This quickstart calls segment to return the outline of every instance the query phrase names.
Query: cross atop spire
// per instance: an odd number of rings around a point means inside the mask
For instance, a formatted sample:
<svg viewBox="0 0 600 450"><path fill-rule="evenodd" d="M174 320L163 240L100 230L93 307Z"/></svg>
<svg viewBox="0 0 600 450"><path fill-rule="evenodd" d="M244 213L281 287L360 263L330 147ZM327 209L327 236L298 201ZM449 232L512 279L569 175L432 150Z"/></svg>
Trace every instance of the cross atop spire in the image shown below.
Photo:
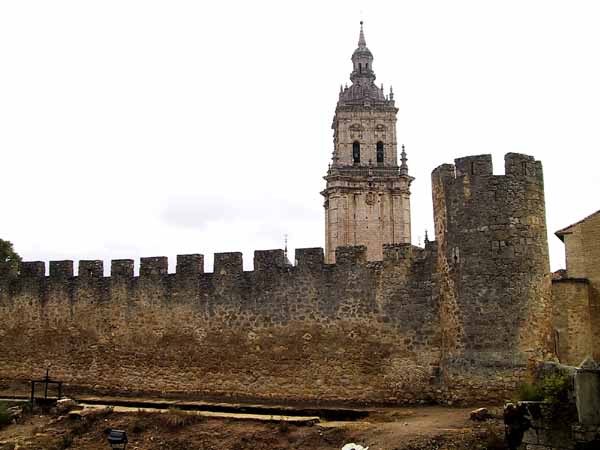
<svg viewBox="0 0 600 450"><path fill-rule="evenodd" d="M363 22L361 19L360 24L360 32L358 44L358 47L362 49L362 48L366 48L366 41L364 35L363 26Z"/></svg>

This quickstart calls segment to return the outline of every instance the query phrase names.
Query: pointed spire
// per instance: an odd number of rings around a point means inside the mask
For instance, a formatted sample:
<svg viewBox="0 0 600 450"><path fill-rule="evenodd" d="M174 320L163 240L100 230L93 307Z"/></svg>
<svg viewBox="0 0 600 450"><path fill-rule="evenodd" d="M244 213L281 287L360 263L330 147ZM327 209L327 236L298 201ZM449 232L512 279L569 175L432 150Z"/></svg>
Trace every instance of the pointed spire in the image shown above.
<svg viewBox="0 0 600 450"><path fill-rule="evenodd" d="M408 175L408 171L407 160L405 149L405 145L403 143L402 147L401 158L400 175Z"/></svg>
<svg viewBox="0 0 600 450"><path fill-rule="evenodd" d="M389 99L392 100L394 99L394 95L393 90L391 85L390 84Z"/></svg>
<svg viewBox="0 0 600 450"><path fill-rule="evenodd" d="M358 46L360 48L366 48L366 41L364 35L363 26L363 22L361 19L360 24L360 33L359 37Z"/></svg>

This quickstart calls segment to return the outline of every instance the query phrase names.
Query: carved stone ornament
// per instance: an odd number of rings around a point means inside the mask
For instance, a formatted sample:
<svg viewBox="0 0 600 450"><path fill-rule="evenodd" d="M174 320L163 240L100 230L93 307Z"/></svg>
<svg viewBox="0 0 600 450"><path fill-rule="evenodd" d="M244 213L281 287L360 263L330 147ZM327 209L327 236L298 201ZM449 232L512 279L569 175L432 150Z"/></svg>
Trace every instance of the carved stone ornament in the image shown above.
<svg viewBox="0 0 600 450"><path fill-rule="evenodd" d="M366 203L369 205L373 205L376 201L376 194L373 192L368 192L366 195Z"/></svg>

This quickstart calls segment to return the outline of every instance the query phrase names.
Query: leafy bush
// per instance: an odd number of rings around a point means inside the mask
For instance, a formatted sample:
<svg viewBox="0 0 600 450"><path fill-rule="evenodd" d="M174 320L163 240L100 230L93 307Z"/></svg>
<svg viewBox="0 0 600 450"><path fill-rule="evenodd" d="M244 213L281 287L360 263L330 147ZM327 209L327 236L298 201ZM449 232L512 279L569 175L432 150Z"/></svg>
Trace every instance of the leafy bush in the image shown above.
<svg viewBox="0 0 600 450"><path fill-rule="evenodd" d="M14 251L12 243L8 241L0 239L0 277L6 277L10 278L18 275L20 267L21 261L21 257Z"/></svg>
<svg viewBox="0 0 600 450"><path fill-rule="evenodd" d="M542 390L538 385L525 382L519 385L518 390L517 396L518 396L517 400L522 401L542 401L544 398L544 394Z"/></svg>
<svg viewBox="0 0 600 450"><path fill-rule="evenodd" d="M541 380L541 388L544 394L544 402L554 403L563 402L568 400L568 396L569 380L567 376L560 374L553 374L546 377Z"/></svg>
<svg viewBox="0 0 600 450"><path fill-rule="evenodd" d="M551 374L532 384L530 383L522 383L518 389L518 400L523 401L542 401L550 403L556 403L568 401L569 377L561 374Z"/></svg>

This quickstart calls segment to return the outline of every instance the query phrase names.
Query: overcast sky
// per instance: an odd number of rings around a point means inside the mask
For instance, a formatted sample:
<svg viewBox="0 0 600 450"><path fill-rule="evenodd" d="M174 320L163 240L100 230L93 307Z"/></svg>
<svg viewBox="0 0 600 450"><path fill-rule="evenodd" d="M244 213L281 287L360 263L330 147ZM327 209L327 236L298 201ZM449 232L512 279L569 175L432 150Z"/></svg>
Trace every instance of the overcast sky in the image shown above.
<svg viewBox="0 0 600 450"><path fill-rule="evenodd" d="M165 255L174 263L176 253L205 253L207 269L212 267L212 252L244 251L245 267L251 269L253 249L283 248L284 235L289 233L289 248L324 246L324 224L321 192L333 145L331 124L340 84L349 82L350 57L357 44L360 18L364 19L367 44L375 56L376 84L393 85L398 112L398 143L406 145L413 182L412 197L413 243L418 244L427 228L433 236L430 172L437 166L462 156L491 152L497 173L503 173L503 155L508 152L528 153L543 161L552 269L564 266L563 247L553 232L599 209L600 115L600 1L342 1L296 2L272 1L53 1L1 0L0 5L0 238L11 240L25 260L104 259L107 272L109 259Z"/></svg>

